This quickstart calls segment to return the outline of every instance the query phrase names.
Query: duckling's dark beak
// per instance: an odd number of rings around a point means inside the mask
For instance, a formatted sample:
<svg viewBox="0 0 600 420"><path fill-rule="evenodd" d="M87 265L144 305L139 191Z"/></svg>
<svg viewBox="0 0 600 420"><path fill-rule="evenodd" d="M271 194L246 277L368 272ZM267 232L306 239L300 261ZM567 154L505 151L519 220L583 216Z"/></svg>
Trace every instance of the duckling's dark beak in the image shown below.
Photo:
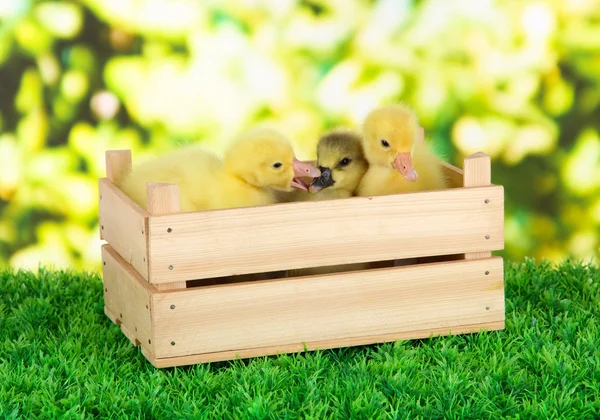
<svg viewBox="0 0 600 420"><path fill-rule="evenodd" d="M315 167L311 164L306 162L299 161L294 157L293 161L294 177L291 184L292 187L306 191L308 191L308 184L301 178L305 177L314 178L321 176L321 172Z"/></svg>
<svg viewBox="0 0 600 420"><path fill-rule="evenodd" d="M309 190L311 193L315 193L325 188L332 186L335 182L332 177L331 170L330 168L326 168L320 167L321 174L318 178L314 179L310 186L309 185Z"/></svg>
<svg viewBox="0 0 600 420"><path fill-rule="evenodd" d="M413 168L411 153L409 151L404 153L399 153L396 158L392 164L393 167L404 176L405 179L410 182L414 182L417 180L418 176L416 172Z"/></svg>

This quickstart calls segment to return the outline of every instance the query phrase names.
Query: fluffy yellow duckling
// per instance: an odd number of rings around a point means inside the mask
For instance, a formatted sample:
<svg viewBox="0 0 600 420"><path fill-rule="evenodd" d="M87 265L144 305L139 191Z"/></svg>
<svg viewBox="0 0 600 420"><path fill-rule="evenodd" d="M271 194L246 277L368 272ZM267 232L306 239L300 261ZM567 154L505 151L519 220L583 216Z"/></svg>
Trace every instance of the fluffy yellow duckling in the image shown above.
<svg viewBox="0 0 600 420"><path fill-rule="evenodd" d="M143 163L124 176L121 182L116 182L122 191L142 207L146 209L146 182L172 183L179 185L181 212L253 206L270 204L276 202L269 190L292 191L295 187L306 191L308 186L300 177L317 177L321 174L314 166L297 160L292 147L287 138L275 130L261 128L248 131L239 137L226 152L223 160L198 146L192 146L181 149L167 156Z"/></svg>
<svg viewBox="0 0 600 420"><path fill-rule="evenodd" d="M369 168L362 180L358 190L358 195L363 196L384 195L407 192L442 189L448 186L441 166L430 146L422 141L422 132L414 112L404 105L391 105L376 109L367 116L363 126L365 155L369 164Z"/></svg>
<svg viewBox="0 0 600 420"><path fill-rule="evenodd" d="M276 193L278 201L305 201L326 200L350 197L354 195L363 176L367 169L368 165L364 155L361 136L351 131L338 129L330 131L321 137L317 145L317 165L321 173L320 177L314 179L309 188L309 192L298 190L288 193Z"/></svg>

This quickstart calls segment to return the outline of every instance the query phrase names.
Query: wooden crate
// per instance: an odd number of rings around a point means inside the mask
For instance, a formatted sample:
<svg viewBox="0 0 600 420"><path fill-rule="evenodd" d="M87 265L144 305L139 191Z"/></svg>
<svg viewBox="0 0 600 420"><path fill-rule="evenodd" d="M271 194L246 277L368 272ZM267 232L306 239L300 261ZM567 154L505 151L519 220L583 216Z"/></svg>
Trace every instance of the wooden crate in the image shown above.
<svg viewBox="0 0 600 420"><path fill-rule="evenodd" d="M269 206L186 213L179 213L179 194L177 185L148 183L148 212L135 204L113 184L115 174L131 165L130 151L107 151L107 177L99 180L101 238L107 242L102 248L105 313L157 368L299 351L361 345L504 328L505 308L502 258L492 256L491 251L504 249L504 187L491 184L489 157L481 152L464 159L464 171L444 163L445 171L453 186L448 190L327 201L277 204ZM287 270L354 264L370 263L372 268L310 276L285 277ZM405 258L404 265L393 263Z"/></svg>

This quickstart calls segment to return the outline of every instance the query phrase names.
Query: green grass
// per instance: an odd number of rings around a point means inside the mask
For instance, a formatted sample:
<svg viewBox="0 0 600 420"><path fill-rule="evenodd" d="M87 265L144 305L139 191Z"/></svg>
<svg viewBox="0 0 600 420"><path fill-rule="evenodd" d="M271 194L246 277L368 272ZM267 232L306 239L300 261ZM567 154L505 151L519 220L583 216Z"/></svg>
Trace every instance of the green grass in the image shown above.
<svg viewBox="0 0 600 420"><path fill-rule="evenodd" d="M98 275L44 271L39 274L0 272L0 419L23 418L308 418L320 419L335 418L445 418L449 419L524 418L600 418L600 268L567 263L557 267L529 261L524 264L506 265L507 329L503 331L378 345L160 370L153 368L103 313L101 280Z"/></svg>

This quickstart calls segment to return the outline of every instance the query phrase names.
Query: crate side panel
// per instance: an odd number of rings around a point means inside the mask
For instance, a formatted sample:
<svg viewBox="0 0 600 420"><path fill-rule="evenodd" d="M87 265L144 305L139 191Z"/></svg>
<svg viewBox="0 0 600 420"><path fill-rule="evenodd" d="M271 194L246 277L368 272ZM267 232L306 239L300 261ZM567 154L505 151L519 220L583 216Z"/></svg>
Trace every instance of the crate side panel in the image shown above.
<svg viewBox="0 0 600 420"><path fill-rule="evenodd" d="M132 342L138 341L141 346L152 352L154 351L152 341L151 302L149 285L130 265L126 263L110 245L103 245L102 249L104 296L105 306L114 322L124 327L124 332Z"/></svg>
<svg viewBox="0 0 600 420"><path fill-rule="evenodd" d="M109 181L105 178L99 180L100 199L99 220L102 238L108 242L111 246L125 261L133 266L147 281L148 279L148 213L140 208Z"/></svg>
<svg viewBox="0 0 600 420"><path fill-rule="evenodd" d="M344 347L368 345L401 340L422 339L431 337L502 330L506 327L504 321L498 321L480 324L464 325L452 328L444 327L435 329L419 330L381 335L354 337L324 341L303 343L238 350L163 358L157 358L152 355L146 356L155 367L161 368L230 360L269 356L286 353L294 353L317 350L321 350Z"/></svg>
<svg viewBox="0 0 600 420"><path fill-rule="evenodd" d="M158 293L152 296L155 315L156 358L170 357L271 346L275 346L423 330L504 321L504 298L502 258L495 257L487 260L459 261L380 269L329 275L216 286L173 292Z"/></svg>
<svg viewBox="0 0 600 420"><path fill-rule="evenodd" d="M502 249L504 245L503 224L504 203L503 186L469 189L459 188L440 191L375 197L356 197L348 199L301 203L290 203L259 207L191 213L154 217L150 218L150 259L151 283L159 283L262 272L420 257Z"/></svg>

